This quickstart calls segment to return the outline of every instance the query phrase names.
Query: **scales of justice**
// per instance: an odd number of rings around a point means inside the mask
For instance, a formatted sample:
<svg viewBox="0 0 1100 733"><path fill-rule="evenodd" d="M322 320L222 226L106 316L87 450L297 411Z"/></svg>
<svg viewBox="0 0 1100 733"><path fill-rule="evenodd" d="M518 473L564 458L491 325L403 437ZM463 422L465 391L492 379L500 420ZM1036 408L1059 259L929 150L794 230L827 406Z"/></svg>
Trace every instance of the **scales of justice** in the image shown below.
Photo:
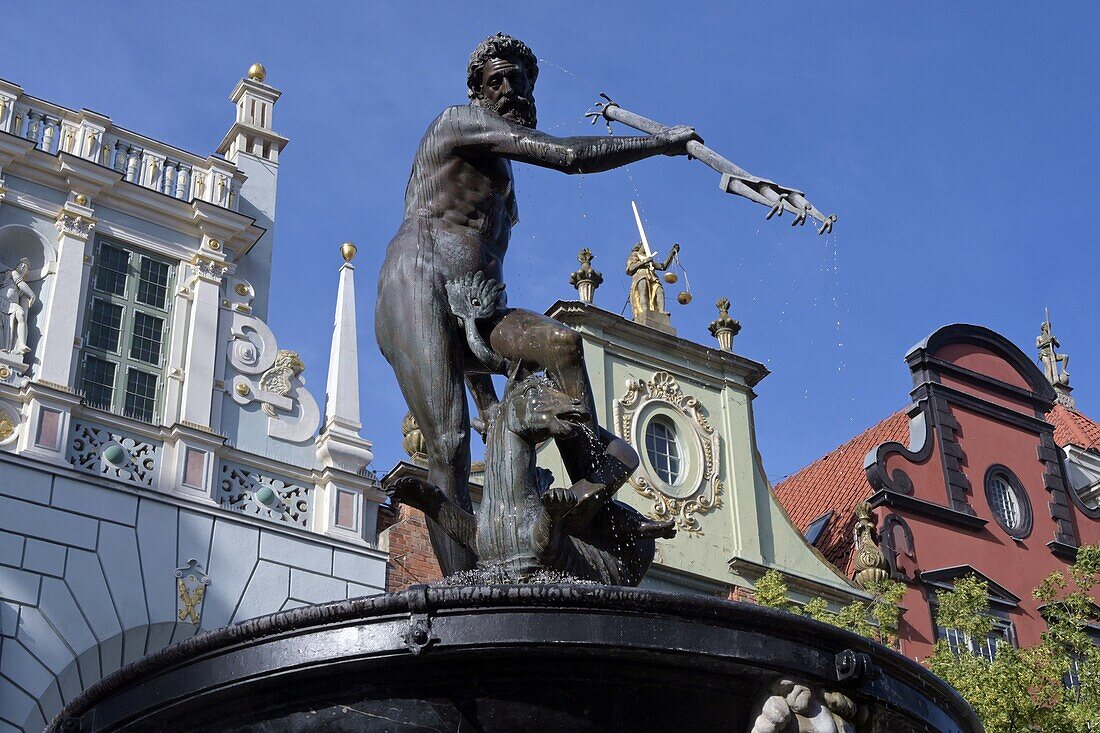
<svg viewBox="0 0 1100 733"><path fill-rule="evenodd" d="M498 33L476 46L467 68L468 104L446 108L429 126L414 157L402 224L390 242L380 274L375 322L378 345L394 372L427 446L427 478L405 476L383 487L393 499L423 511L444 580L396 593L304 607L202 634L151 655L95 684L67 708L55 730L382 731L594 731L699 729L764 733L976 732L982 728L961 697L919 665L875 643L836 628L753 605L637 588L654 558L656 540L675 535L673 522L650 519L614 497L640 463L633 447L598 423L579 335L564 324L507 303L502 262L519 212L513 184L513 163L535 165L573 174L605 171L655 156L687 156L719 171L721 189L767 207L767 219L790 213L796 226L813 218L827 234L837 219L823 214L799 191L750 174L706 146L691 126L664 126L628 111L605 96L590 117L639 129L645 135L556 138L538 130L533 92L539 69L535 55L520 40ZM659 320L664 304L657 273L668 268L678 247L661 263L651 250L635 208L642 244L631 254L632 305ZM476 509L468 492L471 434L480 431L486 444L484 492ZM556 442L568 475L555 478L536 464L535 447L548 439ZM498 396L492 376L508 379ZM477 408L473 417L467 405L467 389Z"/></svg>

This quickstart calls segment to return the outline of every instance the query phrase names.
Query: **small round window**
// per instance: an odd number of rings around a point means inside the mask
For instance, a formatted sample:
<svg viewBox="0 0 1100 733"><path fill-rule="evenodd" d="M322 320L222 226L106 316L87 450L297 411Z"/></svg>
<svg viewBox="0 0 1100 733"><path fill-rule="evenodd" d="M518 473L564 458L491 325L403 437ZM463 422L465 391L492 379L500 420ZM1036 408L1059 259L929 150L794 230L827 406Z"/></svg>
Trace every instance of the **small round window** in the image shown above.
<svg viewBox="0 0 1100 733"><path fill-rule="evenodd" d="M682 454L675 427L668 419L657 417L649 421L645 431L645 444L648 459L659 479L669 485L676 485L682 477Z"/></svg>
<svg viewBox="0 0 1100 733"><path fill-rule="evenodd" d="M994 517L1000 526L1013 537L1022 538L1030 532L1031 524L1031 510L1024 490L1018 479L1004 467L994 466L987 473L985 483L986 496Z"/></svg>

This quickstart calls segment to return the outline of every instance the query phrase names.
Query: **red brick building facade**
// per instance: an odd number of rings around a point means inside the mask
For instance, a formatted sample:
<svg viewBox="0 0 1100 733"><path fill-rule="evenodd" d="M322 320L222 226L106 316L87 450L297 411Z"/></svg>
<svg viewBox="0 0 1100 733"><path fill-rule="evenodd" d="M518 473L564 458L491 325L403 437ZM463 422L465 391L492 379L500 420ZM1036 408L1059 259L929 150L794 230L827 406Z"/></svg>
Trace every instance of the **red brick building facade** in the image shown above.
<svg viewBox="0 0 1100 733"><path fill-rule="evenodd" d="M952 587L955 578L975 573L989 581L991 609L998 622L996 634L1021 646L1036 644L1046 624L1031 592L1048 573L1068 567L1080 545L1100 542L1100 509L1094 501L1095 488L1067 459L1067 455L1100 458L1100 425L1073 409L1066 384L1054 383L1020 349L1000 335L982 327L957 324L936 331L905 355L914 381L910 404L778 485L774 490L795 523L835 565L852 575L855 510L863 501L873 505L879 543L892 576L908 584L900 633L903 653L922 660L940 635L956 633L934 627L936 594ZM991 640L958 640L979 649L992 649Z"/></svg>

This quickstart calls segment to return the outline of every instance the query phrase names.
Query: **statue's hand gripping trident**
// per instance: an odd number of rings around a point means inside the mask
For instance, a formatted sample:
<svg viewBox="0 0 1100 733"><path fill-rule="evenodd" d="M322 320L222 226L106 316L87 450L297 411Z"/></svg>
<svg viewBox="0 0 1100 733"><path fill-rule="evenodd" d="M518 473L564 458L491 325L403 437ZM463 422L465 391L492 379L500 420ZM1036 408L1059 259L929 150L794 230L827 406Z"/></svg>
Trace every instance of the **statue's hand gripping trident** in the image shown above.
<svg viewBox="0 0 1100 733"><path fill-rule="evenodd" d="M769 208L768 220L789 210L795 215L791 226L804 225L808 216L820 223L818 234L830 233L837 218L836 214L825 215L810 203L800 191L754 176L698 141L692 140L685 145L689 157L697 158L722 175L719 187L726 192L742 196ZM604 120L611 132L611 122L618 122L651 135L666 133L671 128L622 108L605 94L601 94L603 101L597 103L595 109L585 114L594 124L600 119Z"/></svg>

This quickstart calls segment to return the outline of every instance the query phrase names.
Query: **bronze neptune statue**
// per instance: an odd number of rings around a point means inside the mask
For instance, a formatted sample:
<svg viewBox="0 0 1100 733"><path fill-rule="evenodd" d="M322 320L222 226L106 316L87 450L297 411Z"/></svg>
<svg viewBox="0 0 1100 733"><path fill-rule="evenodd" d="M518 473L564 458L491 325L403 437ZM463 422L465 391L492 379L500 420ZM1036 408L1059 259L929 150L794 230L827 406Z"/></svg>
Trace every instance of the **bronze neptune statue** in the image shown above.
<svg viewBox="0 0 1100 733"><path fill-rule="evenodd" d="M466 514L472 509L467 489L471 422L464 388L468 385L480 413L479 428L490 422L498 400L490 376L511 365L524 371L542 370L555 388L577 402L580 430L555 437L573 485L569 523L578 526L597 520L618 486L592 479L593 447L589 435L606 447L611 437L595 425L595 408L578 335L567 327L533 311L505 307L503 264L512 228L519 221L511 162L527 163L575 174L604 171L660 154L685 156L687 143L700 138L687 126L670 127L654 135L634 137L604 136L557 138L537 130L533 91L538 72L536 57L523 42L500 33L483 41L471 55L467 77L469 105L447 107L427 129L416 152L407 189L403 222L389 245L379 279L375 327L379 346L394 370L404 396L424 436L429 464L427 482ZM476 566L477 555L429 516L430 538L445 575ZM452 310L452 298L479 287L492 305L473 295L472 311L465 317ZM651 526L644 531L661 532L665 529Z"/></svg>

